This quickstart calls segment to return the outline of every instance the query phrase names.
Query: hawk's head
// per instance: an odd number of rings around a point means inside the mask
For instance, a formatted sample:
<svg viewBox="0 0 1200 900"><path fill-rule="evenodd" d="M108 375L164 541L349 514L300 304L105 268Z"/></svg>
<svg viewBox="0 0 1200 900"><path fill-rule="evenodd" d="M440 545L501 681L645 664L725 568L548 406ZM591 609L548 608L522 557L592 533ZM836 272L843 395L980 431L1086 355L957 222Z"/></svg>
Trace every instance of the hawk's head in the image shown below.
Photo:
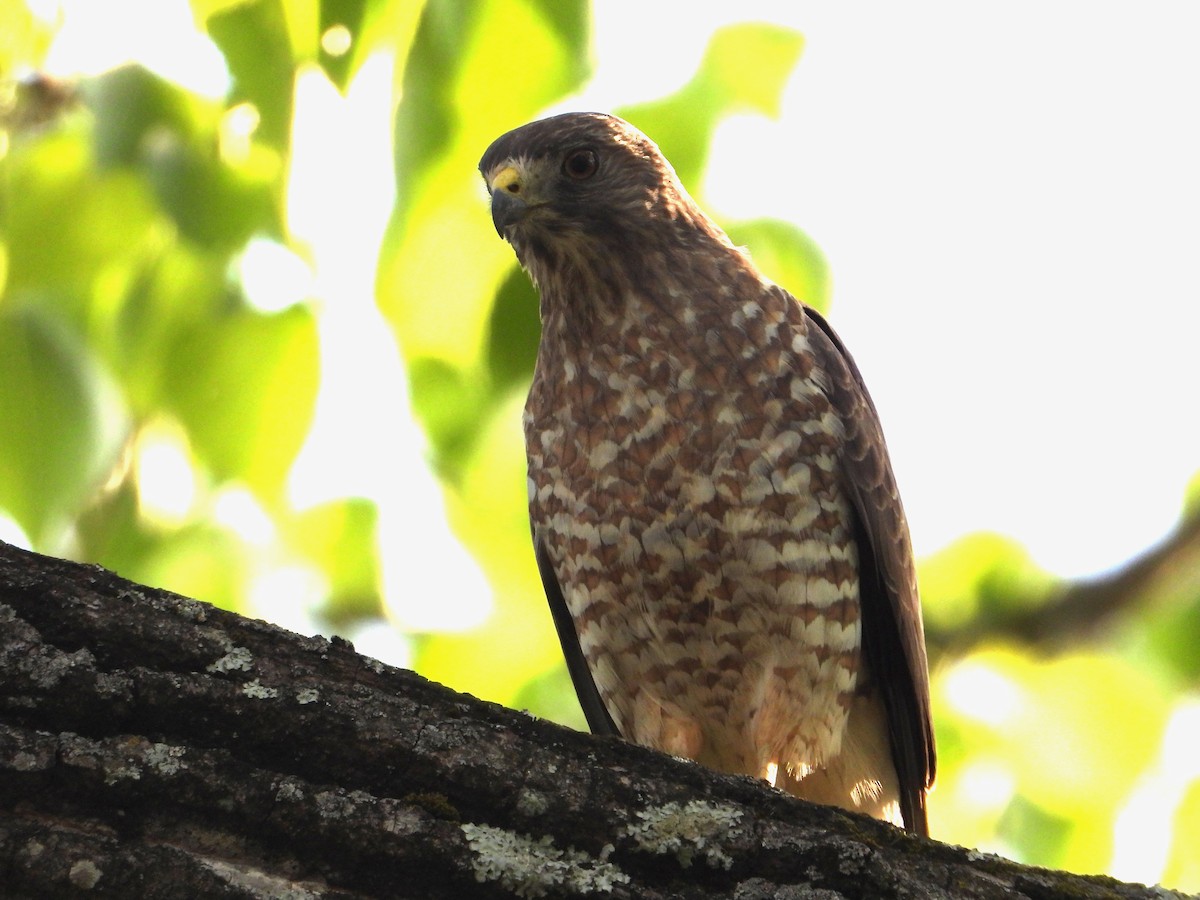
<svg viewBox="0 0 1200 900"><path fill-rule="evenodd" d="M521 263L543 292L582 283L620 288L619 281L639 280L647 265L661 265L677 251L706 241L729 245L722 231L697 208L654 142L621 118L599 113L570 113L537 121L508 132L493 142L481 159L480 168L490 194L493 220L499 235L511 243Z"/></svg>

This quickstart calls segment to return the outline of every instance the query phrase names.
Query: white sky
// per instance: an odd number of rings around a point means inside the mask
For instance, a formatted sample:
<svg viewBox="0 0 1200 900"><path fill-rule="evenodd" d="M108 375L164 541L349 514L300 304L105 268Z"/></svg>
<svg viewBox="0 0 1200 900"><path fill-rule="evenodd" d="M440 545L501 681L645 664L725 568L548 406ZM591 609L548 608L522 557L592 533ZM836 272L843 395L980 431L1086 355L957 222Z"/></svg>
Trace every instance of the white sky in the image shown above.
<svg viewBox="0 0 1200 900"><path fill-rule="evenodd" d="M1071 577L1103 570L1146 548L1175 525L1188 479L1200 468L1200 416L1196 411L1200 322L1200 54L1196 50L1200 6L1183 2L1130 3L878 4L744 2L718 12L696 5L685 20L687 55L672 61L661 37L679 27L675 5L607 0L597 4L602 69L580 105L598 107L661 94L687 80L713 24L762 16L802 31L807 41L778 123L748 116L731 122L719 133L705 192L715 211L734 218L774 214L795 221L815 238L830 259L835 287L831 319L853 352L881 411L919 554L930 553L965 531L990 528L1016 537L1049 569ZM604 51L616 42L627 50L619 59Z"/></svg>

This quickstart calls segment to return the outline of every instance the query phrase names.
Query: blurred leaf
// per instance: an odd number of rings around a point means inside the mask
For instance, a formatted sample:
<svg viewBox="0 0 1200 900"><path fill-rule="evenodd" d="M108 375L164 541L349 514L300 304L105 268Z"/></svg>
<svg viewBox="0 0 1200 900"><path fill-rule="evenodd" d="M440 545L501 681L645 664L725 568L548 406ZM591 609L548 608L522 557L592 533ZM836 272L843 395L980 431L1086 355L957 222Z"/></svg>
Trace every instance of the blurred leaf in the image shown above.
<svg viewBox="0 0 1200 900"><path fill-rule="evenodd" d="M138 517L138 501L136 481L128 471L115 487L92 500L76 522L75 537L78 548L78 558L99 563L134 580L141 581L135 573L143 570L145 560L152 555L163 538L162 532L144 529Z"/></svg>
<svg viewBox="0 0 1200 900"><path fill-rule="evenodd" d="M1183 796L1174 816L1173 840L1167 865L1161 882L1185 893L1200 893L1200 853L1196 852L1200 844L1200 778L1194 778Z"/></svg>
<svg viewBox="0 0 1200 900"><path fill-rule="evenodd" d="M514 265L496 295L489 323L486 361L495 389L507 391L513 384L527 385L531 379L540 335L539 302L537 294L528 276L518 267Z"/></svg>
<svg viewBox="0 0 1200 900"><path fill-rule="evenodd" d="M536 710L536 715L580 731L588 731L588 726L576 696L574 688L565 665L558 665L548 672L529 681L515 696L512 703L514 708L531 711Z"/></svg>
<svg viewBox="0 0 1200 900"><path fill-rule="evenodd" d="M1140 658L1161 670L1168 672L1182 684L1196 684L1200 677L1200 609L1200 594L1162 599L1171 601L1156 603L1152 614L1135 615L1127 627L1134 636Z"/></svg>
<svg viewBox="0 0 1200 900"><path fill-rule="evenodd" d="M293 82L296 59L292 42L292 24L304 18L303 10L315 6L315 0L298 0L284 5L282 0L254 0L234 5L220 4L205 20L206 29L224 55L234 82L232 101L252 103L260 118L255 137L282 153L289 147L293 102ZM316 39L314 19L310 58L315 58Z"/></svg>
<svg viewBox="0 0 1200 900"><path fill-rule="evenodd" d="M197 524L158 537L130 570L121 572L125 577L211 603L233 611L243 611L247 586L252 568L248 547L230 532L204 524Z"/></svg>
<svg viewBox="0 0 1200 900"><path fill-rule="evenodd" d="M728 26L714 33L697 73L682 89L667 98L620 108L617 113L652 137L675 169L682 183L694 194L700 190L702 174L707 162L713 134L720 120L733 113L751 111L774 117L778 115L781 95L803 49L803 36L789 28L761 23L742 23Z"/></svg>
<svg viewBox="0 0 1200 900"><path fill-rule="evenodd" d="M1185 490L1184 507L1183 518L1187 519L1196 516L1200 516L1200 469L1189 480L1188 484Z"/></svg>
<svg viewBox="0 0 1200 900"><path fill-rule="evenodd" d="M183 334L172 351L168 371L169 383L174 386L170 401L187 430L194 451L219 480L241 479L264 500L276 500L293 460L307 434L313 416L318 380L317 328L310 312L297 306L278 314L266 315L243 310L228 315L211 326Z"/></svg>
<svg viewBox="0 0 1200 900"><path fill-rule="evenodd" d="M998 534L981 532L964 536L938 552L920 561L920 584L927 630L935 633L954 630L971 621L990 616L993 621L999 611L1033 605L1047 599L1057 584L1055 579L1035 564L1024 549L1013 540Z"/></svg>
<svg viewBox="0 0 1200 900"><path fill-rule="evenodd" d="M330 78L344 90L366 59L378 50L390 50L397 79L402 77L427 0L365 0L365 8L358 27L353 32L353 42L349 53L345 55L345 70L337 77L325 63L326 54L322 53L322 61ZM401 84L398 79L395 86L399 96Z"/></svg>
<svg viewBox="0 0 1200 900"><path fill-rule="evenodd" d="M281 4L287 29L288 39L294 60L308 62L318 57L321 33L321 0L270 0Z"/></svg>
<svg viewBox="0 0 1200 900"><path fill-rule="evenodd" d="M96 342L123 388L127 402L137 417L144 417L161 407L172 390L168 370L170 361L165 349L171 346L180 332L189 331L212 320L229 302L225 260L191 245L179 243L152 255L135 273L116 310L109 332Z"/></svg>
<svg viewBox="0 0 1200 900"><path fill-rule="evenodd" d="M458 178L477 178L475 166L487 145L504 131L509 130L582 83L589 70L587 47L588 31L587 4L578 0L446 0L426 5L408 59L401 102L396 119L397 185L403 208L416 182L439 163L451 161ZM511 65L513 59L537 59L537 65ZM470 163L467 171L459 169L459 161Z"/></svg>
<svg viewBox="0 0 1200 900"><path fill-rule="evenodd" d="M182 235L210 249L228 254L240 248L256 232L279 233L282 229L276 210L276 179L279 172L274 160L268 152L256 154L248 162L258 162L232 168L219 159L212 148L202 148L168 133L161 133L148 149L146 160L150 182L164 209L172 218Z"/></svg>
<svg viewBox="0 0 1200 900"><path fill-rule="evenodd" d="M363 20L367 13L368 5L379 7L379 3L369 4L363 0L320 0L320 22L321 44L319 55L320 64L329 78L339 90L344 92L352 76L358 55L355 51L363 28ZM346 49L336 54L329 52L325 37L331 33L331 29L344 30L348 45Z"/></svg>
<svg viewBox="0 0 1200 900"><path fill-rule="evenodd" d="M1024 859L1035 858L1045 865L1053 867L1059 866L1069 850L1074 830L1074 822L1069 818L1053 814L1022 797L1018 796L1013 801L998 823L998 833L1010 841L1018 857Z"/></svg>
<svg viewBox="0 0 1200 900"><path fill-rule="evenodd" d="M492 295L511 267L511 252L494 234L477 169L478 160L490 142L580 85L588 71L586 3L551 0L453 0L426 5L406 66L402 99L395 122L398 204L383 248L378 281L381 307L392 323L407 357L438 356L462 367L478 363ZM537 60L537 65L514 65L512 60Z"/></svg>
<svg viewBox="0 0 1200 900"><path fill-rule="evenodd" d="M87 333L99 310L90 307L102 275L110 276L133 268L146 242L153 240L157 217L152 196L131 172L115 171L98 174L91 170L86 138L69 132L49 136L37 142L14 148L6 161L3 214L8 245L8 293L29 302L52 301L55 315L70 322L81 333Z"/></svg>
<svg viewBox="0 0 1200 900"><path fill-rule="evenodd" d="M115 395L99 368L90 359L86 348L65 329L40 312L31 309L12 311L0 316L0 446L0 506L7 510L37 544L48 543L79 509L113 463L128 427Z"/></svg>
<svg viewBox="0 0 1200 900"><path fill-rule="evenodd" d="M101 168L136 165L141 158L147 141L167 133L182 142L190 141L200 133L202 113L199 101L183 90L138 65L125 65L85 82L83 96L94 117L93 140L96 161ZM210 119L215 117L215 110L209 110Z"/></svg>
<svg viewBox="0 0 1200 900"><path fill-rule="evenodd" d="M469 377L456 367L436 358L415 359L409 366L409 377L414 415L437 450L435 462L440 479L457 484L479 437L479 424L490 412L494 401L487 388L478 377Z"/></svg>
<svg viewBox="0 0 1200 900"><path fill-rule="evenodd" d="M323 615L336 625L358 619L379 615L381 611L381 584L378 534L378 509L374 503L364 499L352 498L327 502L301 512L290 518L286 526L290 544L318 568L329 581L330 598Z"/></svg>
<svg viewBox="0 0 1200 900"><path fill-rule="evenodd" d="M767 277L785 288L797 298L821 312L828 311L830 296L830 277L825 257L812 239L795 225L776 219L761 219L727 225L726 230L733 242L749 249L755 262Z"/></svg>
<svg viewBox="0 0 1200 900"><path fill-rule="evenodd" d="M7 132L18 139L31 137L35 132L59 127L64 119L78 107L80 98L78 82L72 79L55 77L39 71L24 74L13 82L6 83L0 80L0 134ZM0 69L1 79L4 70Z"/></svg>
<svg viewBox="0 0 1200 900"><path fill-rule="evenodd" d="M511 705L524 685L563 664L531 548L528 521L524 451L520 420L524 390L513 390L481 426L476 449L459 491L447 493L451 523L488 577L495 594L494 612L482 626L466 633L432 635L420 644L415 667L427 677L494 701Z"/></svg>
<svg viewBox="0 0 1200 900"><path fill-rule="evenodd" d="M277 202L283 170L281 156L265 147L251 142L237 153L221 154L220 144L221 110L138 66L124 66L89 81L84 92L95 119L93 142L101 169L121 166L148 171L148 181L163 208L183 235L205 246L229 253L241 246L255 231L281 232Z"/></svg>
<svg viewBox="0 0 1200 900"><path fill-rule="evenodd" d="M385 37L391 42L399 42L405 51L410 42L423 6L423 2L396 2L392 0L320 0L320 26L321 42L319 54L320 63L327 75L340 91L345 91L354 75L368 56ZM350 43L342 53L331 53L325 42L331 29L344 29Z"/></svg>
<svg viewBox="0 0 1200 900"><path fill-rule="evenodd" d="M116 490L110 491L88 508L77 524L78 559L96 561L134 581L170 590L233 610L242 609L253 564L253 550L232 532L203 521L193 521L176 530L150 526L140 517L136 480L126 476Z"/></svg>
<svg viewBox="0 0 1200 900"><path fill-rule="evenodd" d="M49 45L54 31L32 14L27 4L21 0L0 0L0 21L5 24L0 30L0 78L9 79L23 68L33 68L39 64Z"/></svg>
<svg viewBox="0 0 1200 900"><path fill-rule="evenodd" d="M1074 654L1016 673L1029 701L1004 732L1016 762L1021 793L1051 813L1074 818L1099 816L1108 820L1157 753L1169 710L1162 686L1133 667L1117 659L1099 654ZM1104 785L1103 791L1095 791L1094 785Z"/></svg>

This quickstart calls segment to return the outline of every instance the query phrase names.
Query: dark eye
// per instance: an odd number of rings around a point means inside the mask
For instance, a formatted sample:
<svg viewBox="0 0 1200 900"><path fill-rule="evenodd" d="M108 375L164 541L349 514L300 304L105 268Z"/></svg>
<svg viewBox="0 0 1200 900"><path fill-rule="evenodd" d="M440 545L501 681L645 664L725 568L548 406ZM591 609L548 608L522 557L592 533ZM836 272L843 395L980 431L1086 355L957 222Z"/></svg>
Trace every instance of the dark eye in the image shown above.
<svg viewBox="0 0 1200 900"><path fill-rule="evenodd" d="M596 153L589 149L578 149L569 153L563 162L563 172L572 179L581 181L592 177L598 169L598 159Z"/></svg>

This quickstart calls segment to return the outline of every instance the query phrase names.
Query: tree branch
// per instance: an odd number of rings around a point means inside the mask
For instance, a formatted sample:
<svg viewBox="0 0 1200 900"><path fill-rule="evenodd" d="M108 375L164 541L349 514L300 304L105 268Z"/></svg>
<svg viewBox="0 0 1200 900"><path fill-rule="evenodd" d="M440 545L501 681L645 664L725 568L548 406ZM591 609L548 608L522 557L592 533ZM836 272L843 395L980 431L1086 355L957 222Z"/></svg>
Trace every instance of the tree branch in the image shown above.
<svg viewBox="0 0 1200 900"><path fill-rule="evenodd" d="M1027 868L1002 859L914 837L882 823L794 800L751 779L728 777L612 739L602 740L462 695L359 655L345 641L305 638L172 594L128 582L100 568L52 559L0 544L0 886L18 896L169 897L375 897L466 898L607 895L639 898L774 897L868 898L1160 897L1164 894L1102 878Z"/></svg>
<svg viewBox="0 0 1200 900"><path fill-rule="evenodd" d="M1159 604L1164 605L1189 601L1200 593L1200 513L1184 519L1172 534L1157 545L1110 573L1068 584L1043 602L994 609L944 633L929 633L931 643L959 652L983 640L993 640L999 635L1009 635L1026 644L1053 648L1096 635L1111 627L1121 616Z"/></svg>

